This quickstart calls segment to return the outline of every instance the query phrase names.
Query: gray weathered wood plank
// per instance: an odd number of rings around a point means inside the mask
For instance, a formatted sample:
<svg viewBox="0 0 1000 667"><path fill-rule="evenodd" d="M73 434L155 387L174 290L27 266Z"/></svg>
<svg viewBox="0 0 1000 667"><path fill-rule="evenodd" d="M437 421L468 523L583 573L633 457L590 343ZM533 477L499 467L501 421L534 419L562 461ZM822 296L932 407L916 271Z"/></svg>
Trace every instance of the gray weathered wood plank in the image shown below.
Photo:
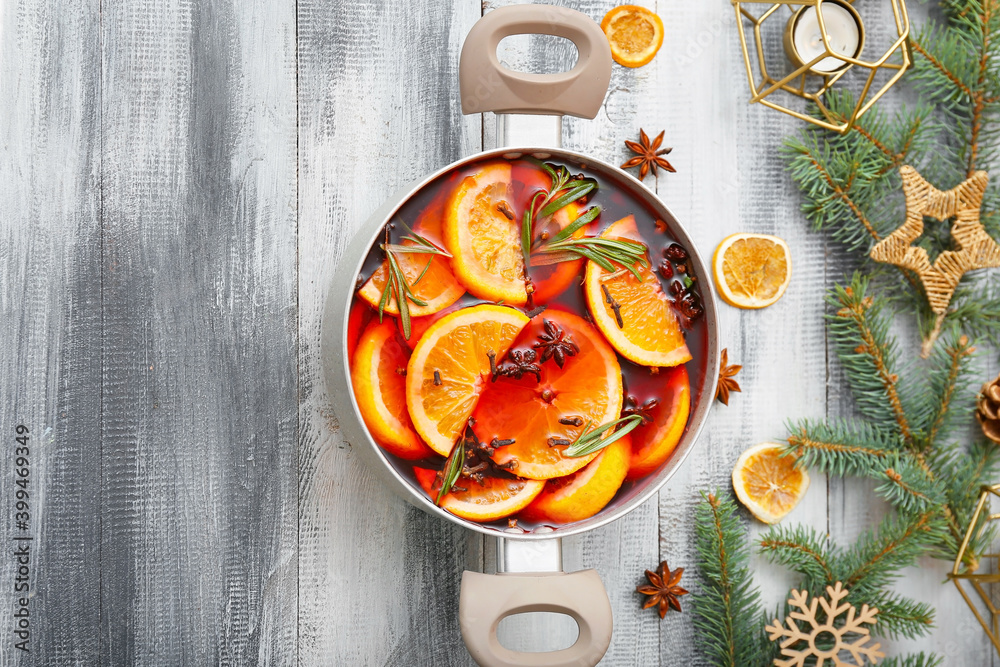
<svg viewBox="0 0 1000 667"><path fill-rule="evenodd" d="M98 1L59 2L26 0L0 4L0 183L0 348L0 440L3 452L0 485L3 551L0 567L4 615L0 659L1 664L97 664L99 648L100 578L99 510L100 491L101 301L101 252L99 214L100 131L100 62ZM29 478L16 477L15 427L21 423L28 428ZM27 598L31 638L14 635L19 598ZM25 589L14 548L28 546L29 589ZM28 501L27 530L15 524L16 501ZM28 479L27 489L16 485L15 481ZM13 542L14 537L31 537L32 541ZM30 653L15 648L23 640Z"/></svg>
<svg viewBox="0 0 1000 667"><path fill-rule="evenodd" d="M104 221L102 467L102 661L111 664L294 664L296 648L296 226L295 3L268 1L197 3L177 2L104 2L102 17L103 69L103 217Z"/></svg>
<svg viewBox="0 0 1000 667"><path fill-rule="evenodd" d="M482 540L474 534L409 506L377 482L338 432L324 383L320 343L321 316L333 272L348 240L373 210L401 186L481 148L480 118L460 115L457 72L459 46L480 13L479 3L469 0L441 3L321 2L309 0L299 2L300 206L300 375L301 381L300 480L300 660L302 664L371 665L471 665L471 660L461 641L457 620L458 588L462 570L482 568Z"/></svg>

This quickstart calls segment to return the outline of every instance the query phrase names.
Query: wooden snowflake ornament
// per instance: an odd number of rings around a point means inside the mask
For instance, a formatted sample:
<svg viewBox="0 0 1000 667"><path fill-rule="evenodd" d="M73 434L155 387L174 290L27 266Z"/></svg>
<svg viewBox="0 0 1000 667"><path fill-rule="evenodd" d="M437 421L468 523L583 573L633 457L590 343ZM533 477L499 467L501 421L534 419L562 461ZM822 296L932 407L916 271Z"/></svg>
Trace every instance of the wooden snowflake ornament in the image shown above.
<svg viewBox="0 0 1000 667"><path fill-rule="evenodd" d="M902 225L876 244L869 253L872 259L913 271L921 280L932 310L940 317L946 313L953 294L962 276L970 270L1000 266L1000 245L985 232L980 219L980 210L988 179L987 172L977 171L953 189L943 192L931 185L911 166L905 165L900 168L906 208L906 220ZM955 217L950 232L957 249L942 251L932 264L925 249L912 245L923 233L924 215L943 221Z"/></svg>
<svg viewBox="0 0 1000 667"><path fill-rule="evenodd" d="M862 605L860 612L850 603L842 602L849 592L842 587L841 581L832 586L827 586L826 598L813 598L810 603L807 591L792 591L789 605L799 611L792 611L785 620L786 627L777 619L765 628L772 642L780 639L782 657L774 660L775 667L804 667L810 658L814 658L815 667L823 667L828 664L837 667L873 665L885 656L878 643L867 645L870 638L868 626L876 623L877 609ZM851 658L852 662L847 662L847 656ZM840 618L846 611L846 618Z"/></svg>

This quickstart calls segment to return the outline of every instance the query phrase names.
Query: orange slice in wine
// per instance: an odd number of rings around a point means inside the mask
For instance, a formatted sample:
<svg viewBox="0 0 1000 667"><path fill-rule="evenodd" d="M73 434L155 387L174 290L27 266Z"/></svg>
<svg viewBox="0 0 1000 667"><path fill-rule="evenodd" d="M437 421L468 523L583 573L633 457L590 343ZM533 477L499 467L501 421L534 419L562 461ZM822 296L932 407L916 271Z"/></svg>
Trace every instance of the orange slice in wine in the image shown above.
<svg viewBox="0 0 1000 667"><path fill-rule="evenodd" d="M459 517L479 522L489 522L515 514L531 503L544 488L544 482L533 480L486 477L481 485L473 480L460 478L455 484L467 490L452 491L444 495L439 505L444 509ZM439 488L435 488L437 471L415 467L414 472L418 482L433 501L437 499Z"/></svg>
<svg viewBox="0 0 1000 667"><path fill-rule="evenodd" d="M433 450L445 457L449 454L457 438L464 430L468 419L491 377L490 354L501 360L509 347L529 320L522 312L509 307L485 304L459 310L444 317L430 326L417 343L407 366L406 383L406 405L416 430Z"/></svg>
<svg viewBox="0 0 1000 667"><path fill-rule="evenodd" d="M518 462L513 471L520 476L533 479L546 479L563 476L579 470L597 456L597 452L581 457L566 457L563 453L568 444L576 440L589 423L591 429L619 418L622 400L621 369L615 353L591 324L571 313L550 309L532 320L517 339L502 366L510 366L519 354L522 360L534 353L539 376L527 371L520 376L501 376L488 385L473 413L477 435L483 442L514 440L512 444L499 447L493 457L497 463ZM556 354L544 360L546 347L533 347L553 332L564 345L576 348L575 354L562 353L563 367L559 367Z"/></svg>
<svg viewBox="0 0 1000 667"><path fill-rule="evenodd" d="M671 455L685 431L690 410L690 393L688 373L684 365L662 370L658 375L650 376L649 381L654 381L658 404L647 412L652 421L643 423L631 432L632 444L632 451L627 479L634 480L646 476L661 466Z"/></svg>
<svg viewBox="0 0 1000 667"><path fill-rule="evenodd" d="M524 265L520 242L521 221L517 211L510 162L502 161L484 164L474 173L464 178L455 189L446 206L443 228L445 246L453 256L452 265L456 276L469 292L481 299L515 305L525 305L527 296L524 280Z"/></svg>
<svg viewBox="0 0 1000 667"><path fill-rule="evenodd" d="M401 271L417 299L427 304L407 303L411 317L427 316L448 307L460 298L465 290L453 273L450 259L442 255L419 253L395 253ZM440 247L444 244L440 236L446 198L445 194L440 194L421 213L414 226L414 232ZM377 310L389 275L387 259L375 271L357 294ZM395 293L391 293L383 312L395 316L400 315ZM418 245L410 241L403 241L401 245L410 246Z"/></svg>
<svg viewBox="0 0 1000 667"><path fill-rule="evenodd" d="M362 335L353 359L351 374L355 397L364 421L375 440L386 450L402 458L411 460L429 457L434 454L417 434L406 410L405 372L410 355L409 350L392 321L372 324Z"/></svg>
<svg viewBox="0 0 1000 667"><path fill-rule="evenodd" d="M630 437L626 435L607 446L587 466L572 474L547 481L544 490L520 515L524 519L541 523L569 523L589 518L604 508L614 497L624 480L629 467L632 448Z"/></svg>
<svg viewBox="0 0 1000 667"><path fill-rule="evenodd" d="M685 363L692 358L685 342L684 335L667 297L664 293L656 276L648 266L635 265L641 280L624 268L610 273L592 261L588 261L584 284L588 308L594 322L614 348L625 358L641 365L663 367ZM632 215L614 223L601 234L601 238L624 239L642 242Z"/></svg>

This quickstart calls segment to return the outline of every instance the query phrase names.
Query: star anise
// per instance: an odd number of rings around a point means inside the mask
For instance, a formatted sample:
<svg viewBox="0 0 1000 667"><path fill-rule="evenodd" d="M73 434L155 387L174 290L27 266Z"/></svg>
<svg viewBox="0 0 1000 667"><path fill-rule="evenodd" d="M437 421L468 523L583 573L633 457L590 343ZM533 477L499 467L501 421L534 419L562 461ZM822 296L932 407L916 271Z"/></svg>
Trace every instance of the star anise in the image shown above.
<svg viewBox="0 0 1000 667"><path fill-rule="evenodd" d="M533 344L533 348L537 349L541 348L540 364L553 357L559 367L563 368L566 356L574 356L579 352L579 348L569 335L565 333L557 323L547 319L543 319L544 332L539 334L537 342Z"/></svg>
<svg viewBox="0 0 1000 667"><path fill-rule="evenodd" d="M625 140L626 146L637 155L621 165L622 169L640 166L639 177L642 181L651 169L655 178L658 174L657 169L661 167L668 172L677 172L669 161L661 156L671 152L672 148L659 149L664 137L662 130L651 144L646 133L640 128L640 142Z"/></svg>
<svg viewBox="0 0 1000 667"><path fill-rule="evenodd" d="M535 374L536 381L540 381L540 366L534 362L537 356L535 350L527 350L523 351L515 350L509 353L507 361L495 366L495 370L492 376L492 381L495 382L497 377L504 376L513 378L519 380L526 374Z"/></svg>
<svg viewBox="0 0 1000 667"><path fill-rule="evenodd" d="M728 351L725 347L720 354L720 366L719 377L717 386L716 397L719 401L728 406L730 392L742 392L738 382L732 378L742 370L742 365L728 365Z"/></svg>
<svg viewBox="0 0 1000 667"><path fill-rule="evenodd" d="M645 574L651 585L638 586L636 591L644 595L650 596L643 606L643 609L658 606L658 613L663 619L671 606L680 613L681 609L679 598L689 592L679 585L684 570L681 568L671 571L666 561L662 561L655 573L646 569Z"/></svg>
<svg viewBox="0 0 1000 667"><path fill-rule="evenodd" d="M648 400L640 406L638 400L635 396L630 395L625 398L626 405L621 412L622 418L634 415L640 416L642 421L640 425L644 425L653 421L651 411L659 405L659 400L654 398Z"/></svg>

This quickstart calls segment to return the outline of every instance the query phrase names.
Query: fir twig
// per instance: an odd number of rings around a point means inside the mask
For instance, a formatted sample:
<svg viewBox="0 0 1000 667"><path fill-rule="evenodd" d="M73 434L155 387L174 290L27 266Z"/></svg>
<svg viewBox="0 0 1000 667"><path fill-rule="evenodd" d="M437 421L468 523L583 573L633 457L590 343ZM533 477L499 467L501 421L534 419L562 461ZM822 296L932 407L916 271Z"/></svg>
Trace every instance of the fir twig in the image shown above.
<svg viewBox="0 0 1000 667"><path fill-rule="evenodd" d="M721 499L715 494L703 494L703 499L696 508L696 545L699 571L705 582L700 594L693 597L694 627L700 652L716 667L744 667L762 665L765 661L766 640L762 631L763 615L759 592L753 585L749 565L749 551L746 546L746 536L737 516L735 503L729 498Z"/></svg>

